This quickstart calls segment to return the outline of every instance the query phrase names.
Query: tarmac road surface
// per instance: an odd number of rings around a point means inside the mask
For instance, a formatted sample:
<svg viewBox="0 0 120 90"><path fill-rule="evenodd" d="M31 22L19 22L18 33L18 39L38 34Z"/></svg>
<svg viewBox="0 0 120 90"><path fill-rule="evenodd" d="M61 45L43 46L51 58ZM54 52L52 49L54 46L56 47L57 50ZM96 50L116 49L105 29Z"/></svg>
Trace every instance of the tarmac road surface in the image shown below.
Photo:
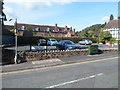
<svg viewBox="0 0 120 90"><path fill-rule="evenodd" d="M69 64L58 66L47 68L34 70L22 72L18 72L5 74L2 75L2 84L3 88L117 88L118 86L118 57L114 57L112 58L108 58L97 61L93 61L81 63Z"/></svg>
<svg viewBox="0 0 120 90"><path fill-rule="evenodd" d="M46 46L37 46L33 45L32 47L31 45L31 49L34 51L41 50L46 50ZM107 46L109 45L105 45L93 44L94 45L98 45L98 48L101 49L111 48L118 48L117 44L116 46L115 44L114 47L111 46L113 45ZM30 50L30 46L18 46L17 50L19 51L23 51ZM47 49L50 50L56 50L56 46L47 46ZM15 47L8 47L5 49L15 50ZM88 45L79 45L84 48L84 47L88 47Z"/></svg>

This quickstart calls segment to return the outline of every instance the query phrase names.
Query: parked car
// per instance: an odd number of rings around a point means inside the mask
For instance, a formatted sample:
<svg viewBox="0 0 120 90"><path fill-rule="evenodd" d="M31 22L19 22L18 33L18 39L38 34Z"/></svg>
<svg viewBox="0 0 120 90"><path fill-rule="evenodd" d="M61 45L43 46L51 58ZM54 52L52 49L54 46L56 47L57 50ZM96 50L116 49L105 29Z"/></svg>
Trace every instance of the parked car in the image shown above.
<svg viewBox="0 0 120 90"><path fill-rule="evenodd" d="M78 42L79 44L90 45L92 44L92 41L90 40L83 40Z"/></svg>
<svg viewBox="0 0 120 90"><path fill-rule="evenodd" d="M47 44L52 46L53 45L59 44L57 43L59 42L55 39L48 39L47 42Z"/></svg>
<svg viewBox="0 0 120 90"><path fill-rule="evenodd" d="M45 39L40 39L38 40L37 41L37 45L40 46L48 44L47 43Z"/></svg>
<svg viewBox="0 0 120 90"><path fill-rule="evenodd" d="M81 46L76 44L69 40L63 40L59 42L60 43L56 45L56 48L62 50L68 50L66 49L70 50L77 49L81 49Z"/></svg>

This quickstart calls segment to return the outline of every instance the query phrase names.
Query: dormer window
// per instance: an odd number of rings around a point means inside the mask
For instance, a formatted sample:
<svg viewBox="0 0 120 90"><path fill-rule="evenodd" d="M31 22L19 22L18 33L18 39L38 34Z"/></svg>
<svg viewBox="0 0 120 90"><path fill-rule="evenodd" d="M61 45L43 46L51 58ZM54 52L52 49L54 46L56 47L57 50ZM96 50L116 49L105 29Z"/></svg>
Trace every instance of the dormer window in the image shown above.
<svg viewBox="0 0 120 90"><path fill-rule="evenodd" d="M49 32L50 30L49 26L48 28L47 26L46 31Z"/></svg>
<svg viewBox="0 0 120 90"><path fill-rule="evenodd" d="M39 31L39 27L37 27L36 26L35 31Z"/></svg>
<svg viewBox="0 0 120 90"><path fill-rule="evenodd" d="M25 30L25 26L23 26L22 25L21 30Z"/></svg>

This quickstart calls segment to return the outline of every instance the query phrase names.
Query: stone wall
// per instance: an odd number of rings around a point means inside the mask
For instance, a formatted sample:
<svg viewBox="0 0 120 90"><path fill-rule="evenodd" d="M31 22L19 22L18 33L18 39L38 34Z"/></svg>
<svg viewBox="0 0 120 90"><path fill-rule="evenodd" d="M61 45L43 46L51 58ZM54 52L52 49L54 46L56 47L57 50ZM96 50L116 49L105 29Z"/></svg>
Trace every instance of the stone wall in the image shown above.
<svg viewBox="0 0 120 90"><path fill-rule="evenodd" d="M2 60L0 62L1 64L14 63L15 50L14 52L14 50L10 50L4 49L1 48L2 54L1 52L1 56Z"/></svg>
<svg viewBox="0 0 120 90"><path fill-rule="evenodd" d="M28 61L37 61L46 59L55 58L66 57L77 56L81 56L88 55L88 50L71 50L63 51L65 50L61 51L63 50L59 51L61 50L55 50L55 51L41 52L25 52L27 62Z"/></svg>
<svg viewBox="0 0 120 90"><path fill-rule="evenodd" d="M65 57L80 56L87 56L88 54L88 50L53 50L55 51L50 51L44 52L46 51L33 52L29 52L21 51L23 52L18 52L18 60L21 60L22 62L25 61L37 61L53 58L60 58ZM2 52L2 63L14 63L14 58L15 52L12 50L7 50L3 49ZM100 50L99 54L100 53L108 53L115 52L118 50L116 49L103 49L105 50Z"/></svg>
<svg viewBox="0 0 120 90"><path fill-rule="evenodd" d="M23 52L25 53L21 55L25 55L20 57L24 57L27 61L38 61L52 58L60 58L65 57L80 56L87 56L88 54L88 50L53 50L55 51L41 52ZM105 50L101 50L100 49L99 54L102 53L108 53L115 52L118 50L116 49L103 49Z"/></svg>

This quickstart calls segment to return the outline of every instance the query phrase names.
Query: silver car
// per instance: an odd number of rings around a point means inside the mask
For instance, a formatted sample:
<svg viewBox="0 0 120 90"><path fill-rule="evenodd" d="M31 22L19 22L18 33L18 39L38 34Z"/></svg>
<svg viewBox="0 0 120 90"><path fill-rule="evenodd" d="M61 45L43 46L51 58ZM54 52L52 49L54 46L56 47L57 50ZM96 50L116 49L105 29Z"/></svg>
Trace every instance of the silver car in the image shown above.
<svg viewBox="0 0 120 90"><path fill-rule="evenodd" d="M83 40L78 42L79 44L90 45L92 44L92 41L90 40Z"/></svg>

